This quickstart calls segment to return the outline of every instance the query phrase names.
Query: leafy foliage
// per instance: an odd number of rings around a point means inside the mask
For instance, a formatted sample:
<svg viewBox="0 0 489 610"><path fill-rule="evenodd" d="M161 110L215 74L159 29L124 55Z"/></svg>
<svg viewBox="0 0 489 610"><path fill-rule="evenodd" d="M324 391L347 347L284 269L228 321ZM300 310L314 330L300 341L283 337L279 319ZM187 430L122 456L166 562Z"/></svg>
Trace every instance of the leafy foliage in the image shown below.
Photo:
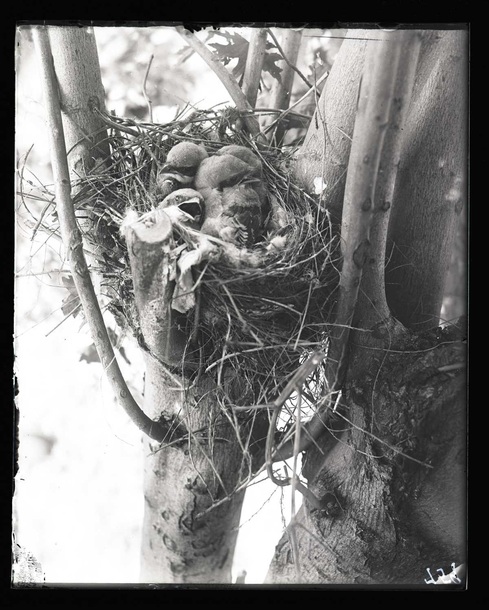
<svg viewBox="0 0 489 610"><path fill-rule="evenodd" d="M236 62L231 71L234 76L240 83L244 74L249 45L249 41L238 32L232 32L222 29L209 31L207 35L206 42L209 46L213 48L215 54L220 61L226 66L234 62ZM281 54L273 51L277 47L272 43L267 41L263 67L263 71L269 73L272 78L280 81L282 69L277 63L283 59ZM180 53L180 57L182 62L187 60L194 52L191 48L184 48ZM217 36L223 38L225 42L210 42Z"/></svg>
<svg viewBox="0 0 489 610"><path fill-rule="evenodd" d="M237 33L231 33L224 31L209 32L208 40L214 36L218 35L226 39L227 43L223 44L217 42L209 43L209 46L213 47L218 57L226 67L232 60L237 60L237 64L232 70L232 74L239 80L243 75L246 63L246 59L248 51L249 43L244 37Z"/></svg>
<svg viewBox="0 0 489 610"><path fill-rule="evenodd" d="M281 80L281 76L282 68L276 64L278 61L282 60L282 55L278 53L267 52L265 56L263 65L262 70L269 73L272 78L274 78L280 82ZM276 49L276 46L268 41L266 46L267 50Z"/></svg>
<svg viewBox="0 0 489 610"><path fill-rule="evenodd" d="M217 35L224 37L227 41L227 45L215 42L208 45L214 48L217 55L224 65L228 65L233 59L238 61L236 65L232 70L232 73L238 81L243 77L249 45L248 41L238 33L230 33L223 30L222 31L210 32L208 40ZM273 44L267 41L266 47L267 51L264 58L263 70L267 72L274 78L280 81L280 76L282 69L276 63L282 59L282 55L277 52L268 52L277 47Z"/></svg>

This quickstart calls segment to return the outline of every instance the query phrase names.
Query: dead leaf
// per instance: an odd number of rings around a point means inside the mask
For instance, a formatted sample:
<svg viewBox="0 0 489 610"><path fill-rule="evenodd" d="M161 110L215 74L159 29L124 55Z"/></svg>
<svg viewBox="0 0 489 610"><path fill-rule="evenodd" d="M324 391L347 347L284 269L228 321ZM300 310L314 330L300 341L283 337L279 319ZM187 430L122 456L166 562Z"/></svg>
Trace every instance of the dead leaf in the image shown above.
<svg viewBox="0 0 489 610"><path fill-rule="evenodd" d="M238 33L230 33L224 31L212 32L214 36L218 35L223 37L227 40L226 44L214 42L208 44L215 49L215 53L219 59L224 65L228 65L233 60L238 60L236 65L232 70L233 75L238 79L243 75L246 63L246 60L248 52L249 42Z"/></svg>
<svg viewBox="0 0 489 610"><path fill-rule="evenodd" d="M80 299L71 274L61 276L61 280L64 288L68 291L68 295L63 299L61 308L64 315L66 316L73 315L73 317L76 317L80 310Z"/></svg>

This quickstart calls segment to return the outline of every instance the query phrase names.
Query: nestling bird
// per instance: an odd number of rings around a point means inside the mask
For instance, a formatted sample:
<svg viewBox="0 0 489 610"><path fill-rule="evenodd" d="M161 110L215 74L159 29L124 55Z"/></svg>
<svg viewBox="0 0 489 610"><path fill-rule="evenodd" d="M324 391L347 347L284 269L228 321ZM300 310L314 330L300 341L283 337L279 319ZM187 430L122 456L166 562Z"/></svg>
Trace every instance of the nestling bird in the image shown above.
<svg viewBox="0 0 489 610"><path fill-rule="evenodd" d="M215 154L219 156L227 155L231 155L239 159L247 164L251 170L249 174L250 181L253 180L254 184L254 189L258 192L260 199L266 202L267 206L269 205L267 191L263 183L263 170L261 160L255 153L245 146L237 145L226 145Z"/></svg>
<svg viewBox="0 0 489 610"><path fill-rule="evenodd" d="M248 164L252 168L256 171L256 176L262 179L262 166L261 161L257 155L247 147L239 145L226 145L217 151L216 155L220 156L225 155L230 155L234 156Z"/></svg>
<svg viewBox="0 0 489 610"><path fill-rule="evenodd" d="M158 206L159 209L163 209L170 217L185 223L196 229L200 228L204 213L204 199L201 193L191 188L181 188L167 195Z"/></svg>
<svg viewBox="0 0 489 610"><path fill-rule="evenodd" d="M199 166L195 178L195 188L203 195L205 204L205 216L201 231L242 248L254 245L261 236L269 210L269 204L267 192L262 180L261 161L249 150L251 156L246 160L246 155L243 151L244 147L229 146L227 151L220 150L218 154L203 160Z"/></svg>
<svg viewBox="0 0 489 610"><path fill-rule="evenodd" d="M175 190L192 184L194 178L199 165L208 155L204 147L191 142L180 142L171 148L167 156L165 164L160 169L156 181L156 196L160 199L162 199Z"/></svg>
<svg viewBox="0 0 489 610"><path fill-rule="evenodd" d="M202 194L191 188L181 188L167 195L158 206L156 211L162 210L171 220L173 227L178 226L181 230L182 226L193 228L194 232L187 232L187 239L185 243L176 245L172 253L173 267L171 267L170 279L175 281L172 298L172 308L184 314L195 307L199 294L194 285L193 269L203 261L211 259L217 255L218 251L215 245L211 243L207 237L198 231L202 221L204 210L204 200Z"/></svg>

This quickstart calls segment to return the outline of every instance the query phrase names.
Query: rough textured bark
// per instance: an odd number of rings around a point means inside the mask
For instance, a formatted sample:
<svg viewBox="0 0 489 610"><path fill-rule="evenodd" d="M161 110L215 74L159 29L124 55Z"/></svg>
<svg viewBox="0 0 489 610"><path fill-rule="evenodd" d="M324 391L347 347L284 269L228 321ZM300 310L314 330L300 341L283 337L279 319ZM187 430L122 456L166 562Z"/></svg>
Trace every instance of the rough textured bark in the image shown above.
<svg viewBox="0 0 489 610"><path fill-rule="evenodd" d="M154 418L165 418L168 424L168 437L161 445L144 440L145 462L145 507L141 563L141 580L145 582L168 583L230 583L232 562L244 492L232 493L242 477L242 453L233 427L215 401L217 389L214 383L207 378L202 380L192 389L184 392L174 388L174 381L154 359L148 356L146 360L145 405L147 412ZM232 498L209 511L211 505L228 496Z"/></svg>
<svg viewBox="0 0 489 610"><path fill-rule="evenodd" d="M345 389L345 402L349 408L346 421L339 416L333 426L338 441L325 459L316 451L309 451L304 471L311 489L322 501L324 508L319 511L304 503L297 517L301 572L304 582L330 584L415 584L425 586L426 568L436 569L465 563L465 518L464 514L466 465L465 458L465 377L463 367L445 372L444 367L465 361L464 344L452 335L441 340L428 336L421 340L395 344L394 348L404 353L363 351L361 357L368 358L370 374L351 379ZM287 533L279 543L267 580L276 583L296 582ZM426 462L425 466L411 460L404 455Z"/></svg>

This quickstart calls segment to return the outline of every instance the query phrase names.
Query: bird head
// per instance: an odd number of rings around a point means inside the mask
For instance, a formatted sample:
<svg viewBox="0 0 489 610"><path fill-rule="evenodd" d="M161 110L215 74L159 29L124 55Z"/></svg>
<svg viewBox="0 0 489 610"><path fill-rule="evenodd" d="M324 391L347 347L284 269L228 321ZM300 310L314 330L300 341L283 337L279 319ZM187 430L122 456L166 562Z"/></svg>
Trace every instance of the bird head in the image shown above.
<svg viewBox="0 0 489 610"><path fill-rule="evenodd" d="M165 210L171 217L174 212L177 218L184 222L189 222L198 226L201 222L204 210L204 201L200 192L190 188L184 188L174 191L165 197L158 207Z"/></svg>
<svg viewBox="0 0 489 610"><path fill-rule="evenodd" d="M202 162L199 167L195 179L195 187L200 191L208 189L217 189L221 190L239 184L260 182L260 178L256 174L256 170L247 163L234 155L224 154L209 157Z"/></svg>
<svg viewBox="0 0 489 610"><path fill-rule="evenodd" d="M179 143L172 147L168 153L165 164L160 168L160 177L164 179L165 175L175 179L180 183L189 184L191 183L199 165L208 155L204 147L191 142L183 142Z"/></svg>
<svg viewBox="0 0 489 610"><path fill-rule="evenodd" d="M238 145L226 145L217 151L216 155L220 156L225 155L231 155L237 158L246 163L254 170L260 175L262 170L262 166L260 158L252 151L248 148L244 146Z"/></svg>

